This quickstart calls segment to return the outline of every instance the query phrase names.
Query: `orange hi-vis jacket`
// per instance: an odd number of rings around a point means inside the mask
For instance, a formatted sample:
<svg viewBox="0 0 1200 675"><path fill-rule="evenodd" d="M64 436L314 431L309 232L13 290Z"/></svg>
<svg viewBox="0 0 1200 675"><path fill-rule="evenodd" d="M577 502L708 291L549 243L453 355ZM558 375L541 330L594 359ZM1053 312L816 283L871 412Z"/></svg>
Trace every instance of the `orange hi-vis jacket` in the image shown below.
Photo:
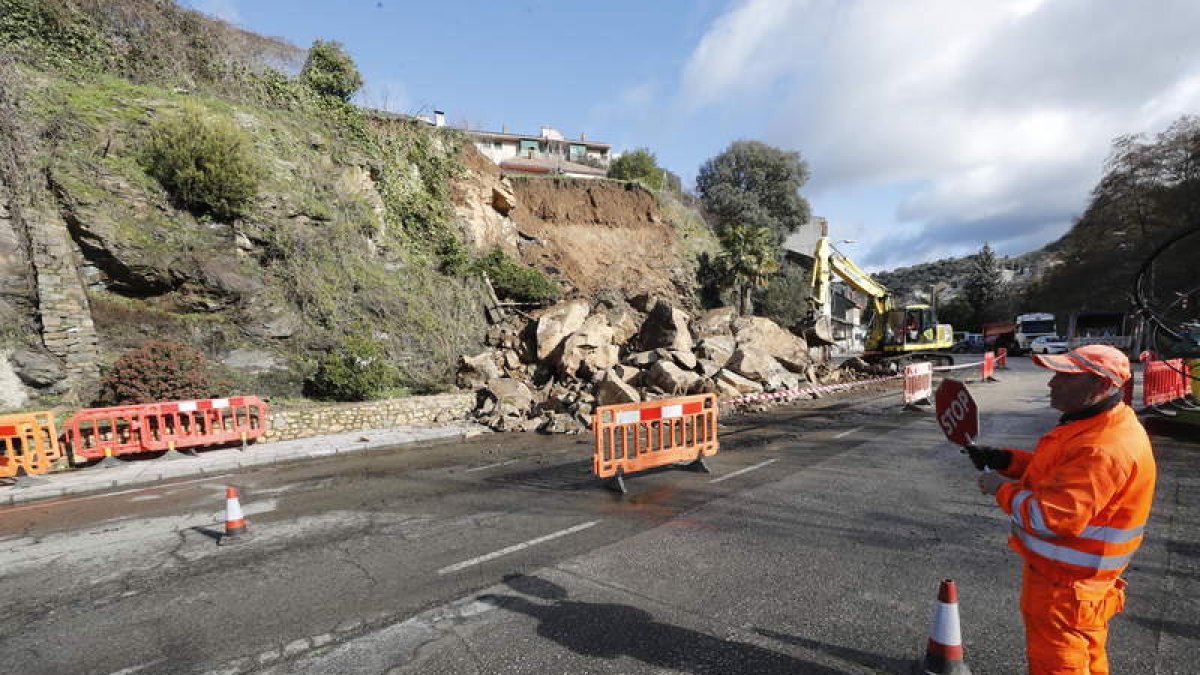
<svg viewBox="0 0 1200 675"><path fill-rule="evenodd" d="M1083 580L1110 580L1118 578L1141 543L1152 501L1156 476L1156 467L1149 439L1132 409L1122 403L1090 417L1064 422L1041 438L1034 452L1011 450L1011 464L1000 473L1018 481L1001 485L995 496L999 506L1012 517L1009 546L1018 552L1034 570L1049 579L1065 583Z"/></svg>

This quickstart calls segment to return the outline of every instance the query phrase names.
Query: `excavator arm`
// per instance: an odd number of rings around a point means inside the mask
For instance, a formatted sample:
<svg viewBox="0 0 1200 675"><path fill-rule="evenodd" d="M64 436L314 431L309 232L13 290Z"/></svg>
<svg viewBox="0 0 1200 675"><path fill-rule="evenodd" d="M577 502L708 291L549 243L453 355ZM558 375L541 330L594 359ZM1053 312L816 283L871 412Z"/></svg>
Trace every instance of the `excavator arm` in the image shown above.
<svg viewBox="0 0 1200 675"><path fill-rule="evenodd" d="M817 342L832 343L831 330L829 323L829 311L831 300L831 278L834 273L855 290L869 297L876 316L882 316L892 307L890 291L872 278L847 257L834 249L827 237L822 237L817 242L814 254L814 264L811 277L813 311L814 315L806 329L806 337Z"/></svg>

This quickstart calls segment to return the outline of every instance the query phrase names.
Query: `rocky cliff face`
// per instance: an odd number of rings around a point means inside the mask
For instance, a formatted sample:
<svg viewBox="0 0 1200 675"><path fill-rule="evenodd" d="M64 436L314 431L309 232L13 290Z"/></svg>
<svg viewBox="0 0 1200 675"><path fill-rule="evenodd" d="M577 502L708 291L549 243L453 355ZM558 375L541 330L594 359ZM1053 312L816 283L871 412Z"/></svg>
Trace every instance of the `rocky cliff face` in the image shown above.
<svg viewBox="0 0 1200 675"><path fill-rule="evenodd" d="M246 35L176 5L149 0L113 0L121 11L106 10L108 4L60 0L67 12L41 12L39 0L19 0L20 21L0 22L0 350L0 407L90 402L98 377L121 352L154 337L189 343L228 368L235 390L296 397L321 356L349 333L382 343L411 391L452 387L458 357L482 349L487 328L485 287L463 267L463 250L474 256L498 247L558 280L566 297L621 303L638 294L655 293L682 307L690 304L693 264L679 245L679 218L665 217L661 199L637 186L604 181L509 180L452 130L433 130L410 120L337 105L260 59L265 55L303 56L303 50ZM251 206L236 220L199 216L180 206L142 166L149 128L186 108L223 120L249 137L263 178ZM629 338L638 329L627 319L610 324L615 340ZM608 328L576 338L580 348L599 346ZM602 362L590 357L564 369L601 368ZM137 53L168 55L141 61Z"/></svg>

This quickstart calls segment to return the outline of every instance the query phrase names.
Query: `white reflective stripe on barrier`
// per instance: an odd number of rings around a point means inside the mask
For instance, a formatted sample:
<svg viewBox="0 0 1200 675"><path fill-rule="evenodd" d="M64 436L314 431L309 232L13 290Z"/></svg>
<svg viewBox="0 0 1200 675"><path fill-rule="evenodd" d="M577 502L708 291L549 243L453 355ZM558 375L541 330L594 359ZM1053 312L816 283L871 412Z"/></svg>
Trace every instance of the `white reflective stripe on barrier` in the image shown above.
<svg viewBox="0 0 1200 675"><path fill-rule="evenodd" d="M675 404L673 405L663 406L661 409L661 418L674 418L683 416L683 408L682 404Z"/></svg>
<svg viewBox="0 0 1200 675"><path fill-rule="evenodd" d="M212 399L212 409L221 409L229 407L230 404L229 399Z"/></svg>
<svg viewBox="0 0 1200 675"><path fill-rule="evenodd" d="M640 422L641 417L639 410L632 410L628 411L622 411L617 413L616 418L616 422L619 424L628 424Z"/></svg>
<svg viewBox="0 0 1200 675"><path fill-rule="evenodd" d="M197 410L197 405L196 401L185 401L178 403L178 408L179 412L193 412Z"/></svg>

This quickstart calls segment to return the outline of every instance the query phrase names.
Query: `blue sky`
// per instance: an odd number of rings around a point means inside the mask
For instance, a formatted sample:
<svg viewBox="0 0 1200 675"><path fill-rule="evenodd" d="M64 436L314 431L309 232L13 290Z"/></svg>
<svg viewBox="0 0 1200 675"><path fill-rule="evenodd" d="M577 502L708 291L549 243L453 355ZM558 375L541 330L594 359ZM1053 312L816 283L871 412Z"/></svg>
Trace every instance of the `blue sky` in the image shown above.
<svg viewBox="0 0 1200 675"><path fill-rule="evenodd" d="M1200 113L1200 43L1191 32L1200 22L1200 4L1191 0L993 0L982 4L945 0L622 0L562 0L402 2L395 0L187 0L186 4L251 30L307 46L316 38L342 41L367 79L361 103L415 114L441 108L455 126L535 133L542 125L614 144L615 150L649 147L663 165L692 183L700 165L738 139L756 139L800 152L810 164L813 180L802 190L816 214L828 217L834 236L859 242L843 249L871 271L977 251L986 240L1004 254L1023 254L1060 236L1085 207L1114 137L1127 133L1157 133L1182 114Z"/></svg>

